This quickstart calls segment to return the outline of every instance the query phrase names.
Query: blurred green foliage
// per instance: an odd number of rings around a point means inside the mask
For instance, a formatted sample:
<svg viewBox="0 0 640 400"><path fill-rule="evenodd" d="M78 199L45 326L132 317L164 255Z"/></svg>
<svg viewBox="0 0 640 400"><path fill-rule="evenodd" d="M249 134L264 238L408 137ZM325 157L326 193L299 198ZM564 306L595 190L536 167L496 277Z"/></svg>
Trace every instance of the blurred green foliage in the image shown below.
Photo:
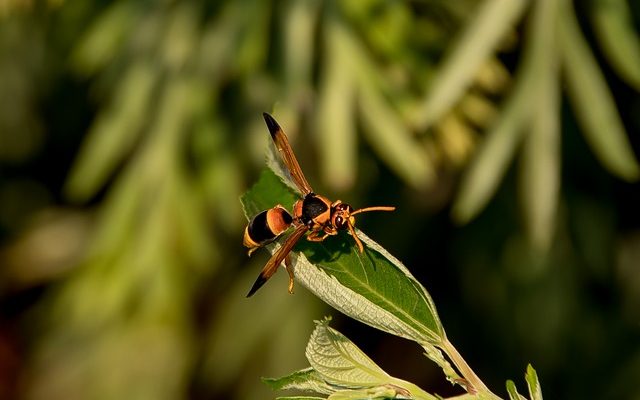
<svg viewBox="0 0 640 400"><path fill-rule="evenodd" d="M633 379L640 373L638 333L640 243L639 196L637 156L640 111L640 7L632 0L553 1L497 0L352 1L260 0L110 2L6 0L0 8L0 398L150 398L267 398L272 395L257 378L284 374L305 364L302 351L313 325L327 310L303 290L289 297L279 281L259 293L264 302L243 297L266 257L261 253L248 260L240 244L244 220L238 199L263 167L268 136L259 116L273 110L290 137L313 188L356 204L397 204L394 220L363 217L360 227L402 260L432 293L450 338L493 389L532 362L551 397L634 398L640 396ZM442 385L437 374L417 367L399 351L389 354L396 341L373 344L376 336L365 334L371 348L397 368L393 376L419 373L421 388ZM452 226L448 215L466 226Z"/></svg>

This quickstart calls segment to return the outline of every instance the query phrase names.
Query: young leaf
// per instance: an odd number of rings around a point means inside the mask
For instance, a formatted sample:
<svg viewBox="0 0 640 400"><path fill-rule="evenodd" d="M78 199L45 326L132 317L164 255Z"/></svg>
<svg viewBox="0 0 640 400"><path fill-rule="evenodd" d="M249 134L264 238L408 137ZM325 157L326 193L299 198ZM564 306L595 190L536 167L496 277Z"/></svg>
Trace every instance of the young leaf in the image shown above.
<svg viewBox="0 0 640 400"><path fill-rule="evenodd" d="M337 331L328 326L328 320L317 321L317 325L308 343L305 354L312 368L316 371L326 380L337 385L347 387L371 387L387 383L391 377L387 374L353 343Z"/></svg>
<svg viewBox="0 0 640 400"><path fill-rule="evenodd" d="M514 382L511 380L507 380L506 384L506 388L509 395L509 399L512 400L526 400L523 396L519 394L516 387Z"/></svg>
<svg viewBox="0 0 640 400"><path fill-rule="evenodd" d="M435 397L423 391L409 382L390 376L375 363L353 343L342 334L328 326L328 319L317 322L317 326L310 339L305 353L313 369L318 372L327 383L343 388L364 389L357 392L361 394L366 391L369 397L365 398L393 397L399 395L405 398L426 399L435 399ZM344 391L336 393L329 398L343 399L358 398L353 396L357 393Z"/></svg>
<svg viewBox="0 0 640 400"><path fill-rule="evenodd" d="M336 391L336 388L324 381L321 375L312 368L307 368L279 378L262 378L262 381L273 390L294 390L309 391L328 395Z"/></svg>
<svg viewBox="0 0 640 400"><path fill-rule="evenodd" d="M330 237L322 242L308 242L303 238L291 254L296 279L321 299L343 313L367 324L392 334L422 343L440 344L445 335L434 305L428 293L401 263L364 234L358 231L358 235L366 246L363 254L359 252L352 238L345 233ZM259 181L241 198L246 216L250 217L279 203L290 210L296 198L288 188L270 171L263 171ZM281 176L287 175L280 171Z"/></svg>
<svg viewBox="0 0 640 400"><path fill-rule="evenodd" d="M528 386L530 396L530 400L542 400L542 395L540 386L536 372L530 364L527 367L527 371L525 376Z"/></svg>
<svg viewBox="0 0 640 400"><path fill-rule="evenodd" d="M338 391L329 396L327 400L380 400L397 399L397 392L392 388L383 386L381 387L376 387L368 389L361 389L355 390L347 389ZM403 399L407 397L402 396L398 397Z"/></svg>

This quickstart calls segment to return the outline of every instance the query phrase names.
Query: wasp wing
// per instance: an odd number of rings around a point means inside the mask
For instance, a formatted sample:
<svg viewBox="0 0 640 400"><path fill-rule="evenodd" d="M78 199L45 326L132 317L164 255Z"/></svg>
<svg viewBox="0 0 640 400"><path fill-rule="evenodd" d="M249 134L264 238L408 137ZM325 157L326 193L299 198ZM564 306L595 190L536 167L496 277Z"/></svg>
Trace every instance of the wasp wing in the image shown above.
<svg viewBox="0 0 640 400"><path fill-rule="evenodd" d="M248 293L246 297L251 297L256 291L262 287L271 276L275 273L282 262L290 252L298 241L308 229L305 225L298 225L292 233L287 238L280 248L275 252L264 267Z"/></svg>
<svg viewBox="0 0 640 400"><path fill-rule="evenodd" d="M283 130L273 117L267 113L263 113L263 116L272 138L293 180L300 191L305 195L313 191L310 185L307 181L289 143L288 139Z"/></svg>

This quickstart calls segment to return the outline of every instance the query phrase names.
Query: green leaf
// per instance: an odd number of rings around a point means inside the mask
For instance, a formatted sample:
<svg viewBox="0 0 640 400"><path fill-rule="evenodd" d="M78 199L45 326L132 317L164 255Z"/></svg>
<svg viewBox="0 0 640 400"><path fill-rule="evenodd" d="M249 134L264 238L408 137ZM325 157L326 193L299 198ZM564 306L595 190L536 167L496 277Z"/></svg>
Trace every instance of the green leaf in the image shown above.
<svg viewBox="0 0 640 400"><path fill-rule="evenodd" d="M498 118L490 130L467 171L463 176L458 194L452 207L452 217L459 223L466 223L477 215L486 205L495 192L510 163L523 136L523 126L528 117L532 91L531 90L535 83L533 70L525 63L515 86Z"/></svg>
<svg viewBox="0 0 640 400"><path fill-rule="evenodd" d="M439 119L445 113L451 109L471 83L480 68L489 58L499 43L514 26L526 8L528 2L524 0L486 0L479 8L473 20L468 23L466 28L453 50L446 58L442 64L440 72L434 79L435 84L431 89L428 97L420 107L419 112L416 116L416 125L422 129L426 129Z"/></svg>
<svg viewBox="0 0 640 400"><path fill-rule="evenodd" d="M272 389L275 390L293 390L312 391L314 392L328 395L336 391L335 386L328 384L317 371L312 368L307 368L279 378L262 378L262 381Z"/></svg>
<svg viewBox="0 0 640 400"><path fill-rule="evenodd" d="M354 114L355 110L355 92L354 71L343 61L349 57L350 49L345 43L345 38L347 34L335 17L330 17L325 24L325 41L321 85L319 89L319 103L317 121L319 134L317 142L320 152L323 179L328 182L334 188L343 190L352 186L356 178L356 165L357 139Z"/></svg>
<svg viewBox="0 0 640 400"><path fill-rule="evenodd" d="M367 389L352 390L348 389L338 391L328 397L328 400L378 400L395 399L397 393L394 389L382 386L384 387L378 387ZM400 398L407 398L403 396Z"/></svg>
<svg viewBox="0 0 640 400"><path fill-rule="evenodd" d="M139 5L132 2L114 3L101 14L97 21L92 24L89 30L80 37L76 46L71 53L71 64L77 71L86 76L94 75L107 64L117 57L127 39L132 27L140 17L140 10Z"/></svg>
<svg viewBox="0 0 640 400"><path fill-rule="evenodd" d="M536 372L530 364L527 367L527 371L525 376L528 386L530 396L530 400L542 400L542 396L540 384Z"/></svg>
<svg viewBox="0 0 640 400"><path fill-rule="evenodd" d="M512 400L526 400L523 396L519 394L516 387L514 382L511 380L507 380L506 384L506 388L509 395L509 399Z"/></svg>
<svg viewBox="0 0 640 400"><path fill-rule="evenodd" d="M327 381L340 386L361 387L368 387L380 385L387 383L391 377L387 374L353 343L340 333L328 326L328 320L317 321L317 325L308 343L305 354L312 368L316 371Z"/></svg>
<svg viewBox="0 0 640 400"><path fill-rule="evenodd" d="M326 398L325 397L305 396L288 396L286 397L277 397L276 400L326 400Z"/></svg>
<svg viewBox="0 0 640 400"><path fill-rule="evenodd" d="M561 52L564 56L563 63L569 97L588 143L598 159L610 172L628 181L635 181L640 175L640 168L634 156L621 119L617 111L613 96L608 88L604 77L598 66L594 56L591 52L588 44L582 35L572 5L572 1L564 0L559 26L559 40Z"/></svg>
<svg viewBox="0 0 640 400"><path fill-rule="evenodd" d="M308 95L307 90L311 89L314 58L315 42L314 36L317 23L321 3L311 0L298 0L288 2L285 11L283 28L284 28L285 67L284 68L285 74L284 78L287 91L294 91L296 95ZM302 91L306 93L296 93Z"/></svg>
<svg viewBox="0 0 640 400"><path fill-rule="evenodd" d="M554 29L549 29L549 25L556 26L557 12L558 8L556 0L540 0L534 3L533 16L530 29L532 58L536 65L536 76L537 84L533 88L533 97L530 106L532 115L524 145L521 167L521 200L523 205L526 226L530 240L539 250L546 251L553 237L554 221L560 186L560 116L559 60Z"/></svg>
<svg viewBox="0 0 640 400"><path fill-rule="evenodd" d="M418 189L423 189L433 184L435 180L435 169L432 161L426 151L415 138L388 101L379 91L364 83L360 83L358 93L358 102L360 109L365 136L373 148L391 169L395 171L402 179Z"/></svg>
<svg viewBox="0 0 640 400"><path fill-rule="evenodd" d="M69 196L78 201L85 201L102 187L121 161L133 147L140 136L142 128L147 121L146 116L157 77L156 73L152 66L141 62L131 66L120 82L114 99L107 111L100 114L91 129L88 136L83 145L66 184L65 190Z"/></svg>
<svg viewBox="0 0 640 400"><path fill-rule="evenodd" d="M411 383L390 376L385 372L352 342L340 333L328 326L328 319L317 322L317 326L310 339L305 353L313 369L319 373L325 381L333 385L344 388L350 388L367 389L368 398L393 397L397 394L407 398L426 399L436 399ZM329 397L333 399L351 399L364 397L355 397L355 392L341 391ZM363 389L357 392L362 396Z"/></svg>
<svg viewBox="0 0 640 400"><path fill-rule="evenodd" d="M435 397L427 393L412 383L392 377L387 374L354 344L341 334L328 326L329 318L319 322L310 339L305 353L312 367L298 371L286 376L275 379L262 379L266 384L275 390L282 390L291 389L309 391L329 395L329 399L336 400L397 398L395 397L435 400Z"/></svg>
<svg viewBox="0 0 640 400"><path fill-rule="evenodd" d="M342 62L340 74L347 75L352 78L349 84L354 86L343 88L342 92L347 98L341 99L341 103L348 100L349 96L355 96L364 129L363 134L373 149L390 168L404 180L416 188L421 189L432 184L436 178L432 160L402 119L399 113L385 96L386 82L376 62L370 55L365 45L359 41L355 34L331 14L328 18L329 26L327 40L334 45L328 56L351 59L347 66ZM340 131L334 131L334 143L338 143ZM348 140L347 146L356 146ZM347 79L347 77L338 75L337 78ZM346 111L342 110L340 115Z"/></svg>
<svg viewBox="0 0 640 400"><path fill-rule="evenodd" d="M297 280L321 299L341 312L362 322L392 334L410 339L422 344L440 344L445 334L433 303L428 293L401 263L363 233L357 232L366 247L361 255L349 234L339 234L319 243L301 240L292 252L293 266ZM263 210L281 204L290 210L297 197L270 171L263 171L259 181L241 199L247 217L251 217ZM288 175L274 163L272 158L271 164L285 179Z"/></svg>
<svg viewBox="0 0 640 400"><path fill-rule="evenodd" d="M598 0L592 2L591 18L598 41L609 62L622 79L640 91L640 38L634 28L633 19L628 0Z"/></svg>

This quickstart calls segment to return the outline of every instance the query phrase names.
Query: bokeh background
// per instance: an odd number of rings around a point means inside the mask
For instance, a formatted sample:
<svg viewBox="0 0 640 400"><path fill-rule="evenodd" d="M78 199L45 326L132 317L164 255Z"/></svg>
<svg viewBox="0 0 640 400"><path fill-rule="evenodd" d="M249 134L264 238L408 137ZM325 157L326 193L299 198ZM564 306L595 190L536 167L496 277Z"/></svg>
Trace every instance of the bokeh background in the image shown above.
<svg viewBox="0 0 640 400"><path fill-rule="evenodd" d="M493 0L353 1L287 0L149 1L1 0L0 9L0 399L263 399L277 396L260 382L260 376L279 376L307 366L303 351L316 319L332 314L336 326L390 373L445 396L458 394L414 344L389 336L340 316L298 286L294 296L286 294L286 274L280 272L250 300L244 296L268 256L263 250L249 259L240 243L245 222L239 199L265 166L264 157L269 138L260 113L272 112L288 133L305 172L317 191L356 205L397 205L394 215L369 214L358 219L359 227L401 260L431 292L450 339L493 392L505 395L504 380L513 378L524 392L523 375L528 362L536 367L546 398L640 399L640 191L637 158L640 147L640 3L632 0Z"/></svg>

